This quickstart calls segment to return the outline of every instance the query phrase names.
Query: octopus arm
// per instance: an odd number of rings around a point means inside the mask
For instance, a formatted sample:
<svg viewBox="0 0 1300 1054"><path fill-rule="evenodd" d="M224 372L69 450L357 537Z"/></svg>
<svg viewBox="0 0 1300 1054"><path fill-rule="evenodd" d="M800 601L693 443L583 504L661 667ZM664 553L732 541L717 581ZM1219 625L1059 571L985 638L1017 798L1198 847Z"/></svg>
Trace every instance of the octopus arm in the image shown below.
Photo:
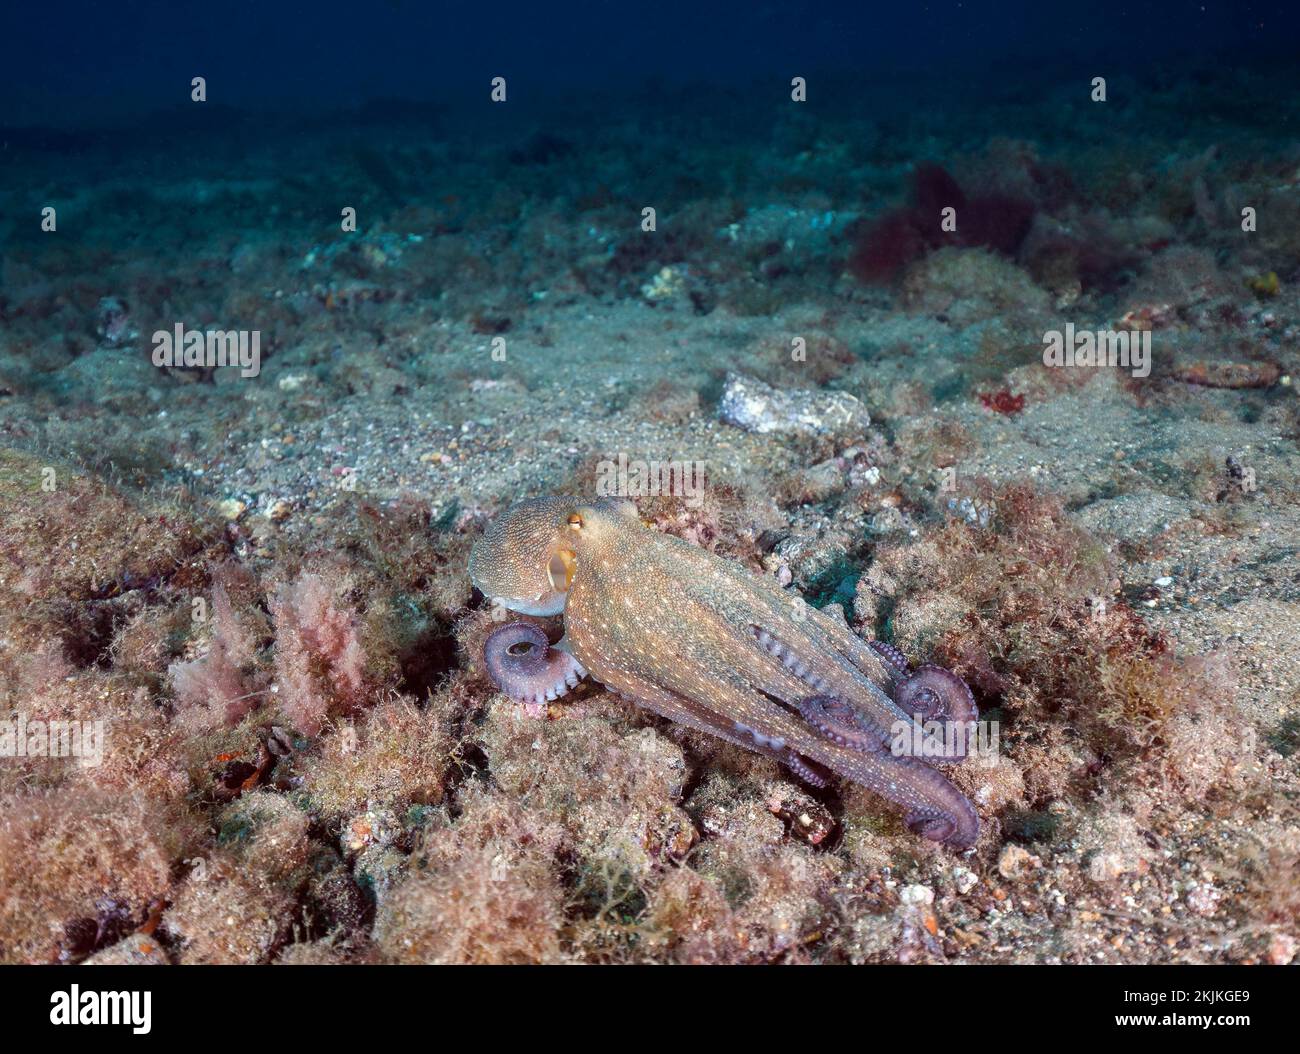
<svg viewBox="0 0 1300 1054"><path fill-rule="evenodd" d="M596 651L570 621L570 644L580 660L598 681L622 695L666 717L710 733L747 748L780 752L791 740L806 735L808 730L799 717L762 692L750 690L732 671L730 663L720 661L717 654L694 639L681 640L675 650L666 645L650 651L616 646Z"/></svg>
<svg viewBox="0 0 1300 1054"><path fill-rule="evenodd" d="M570 596L564 622L574 656L603 683L617 685L620 677L659 686L715 715L724 727L740 725L742 737L756 736L758 741L786 740L808 731L799 702L816 693L833 694L861 713L855 721L855 736L873 735L879 744L889 743L893 724L907 719L875 685L794 620L776 599L769 605L763 586L746 577L737 583L713 573L714 559L690 566L701 551L672 539L684 551L680 559L668 559L663 552L650 552L646 566L672 566L681 573L670 577L643 576L636 591L623 586L631 577L621 565L604 574L580 575Z"/></svg>
<svg viewBox="0 0 1300 1054"><path fill-rule="evenodd" d="M810 755L845 777L864 786L903 807L907 826L914 832L957 849L968 848L978 837L980 826L978 815L969 799L939 771L914 757L895 755L889 752L866 753L836 749L834 758L829 759L812 751Z"/></svg>
<svg viewBox="0 0 1300 1054"><path fill-rule="evenodd" d="M615 677L606 683L606 687L622 698L671 721L711 735L750 750L763 749L750 732L723 718L719 714L659 685L626 677Z"/></svg>
<svg viewBox="0 0 1300 1054"><path fill-rule="evenodd" d="M738 745L774 757L816 787L825 784L825 769L859 784L903 807L908 828L924 836L962 850L974 842L979 832L979 818L969 800L939 772L918 759L893 754L881 744L868 749L835 741L788 711L764 693L728 676L707 682L687 681L688 695L653 680L614 673L598 677L628 699L674 721L711 734Z"/></svg>
<svg viewBox="0 0 1300 1054"><path fill-rule="evenodd" d="M496 628L486 639L484 646L484 661L490 677L503 693L520 702L539 705L566 695L588 672L570 653L564 642L550 646L547 636L536 624L525 621L516 621Z"/></svg>
<svg viewBox="0 0 1300 1054"><path fill-rule="evenodd" d="M703 732L748 750L768 755L778 760L804 781L819 789L828 785L830 773L815 762L801 755L779 737L768 737L754 729L723 718L717 713L669 690L645 681L620 687L606 685L616 694L630 702L678 724Z"/></svg>
<svg viewBox="0 0 1300 1054"><path fill-rule="evenodd" d="M801 696L815 691L832 693L863 709L871 720L885 728L909 717L881 687L889 682L884 669L870 650L847 627L771 583L739 570L698 550L692 550L709 559L685 582L682 599L690 606L692 624L710 627L712 637L728 642L738 661L738 668L758 668L774 685L797 677ZM772 674L772 659L783 668L781 676ZM788 686L782 697L790 701Z"/></svg>
<svg viewBox="0 0 1300 1054"><path fill-rule="evenodd" d="M817 782L821 765L904 806L909 826L926 837L962 848L974 841L980 824L971 803L940 773L918 759L889 753L884 732L903 713L869 677L825 641L833 620L803 607L792 617L793 600L750 576L730 572L730 565L676 539L653 535L642 544L608 552L578 572L566 606L565 625L571 653L596 679L668 718L774 757ZM797 660L792 664L762 641L756 629L779 641Z"/></svg>
<svg viewBox="0 0 1300 1054"><path fill-rule="evenodd" d="M979 720L979 711L969 687L959 676L941 667L929 664L914 669L897 646L879 641L865 642L842 625L831 637L844 656L866 675L875 677L883 673L883 683L894 704L907 718L966 725ZM966 737L962 736L956 740L961 746L961 752L949 760L964 760Z"/></svg>
<svg viewBox="0 0 1300 1054"><path fill-rule="evenodd" d="M859 784L903 807L907 826L916 833L962 850L977 839L980 823L972 803L943 774L916 757L895 754L880 741L879 728L872 728L861 712L850 707L846 717L823 705L840 703L832 697L807 697L796 706L803 719L796 718L758 689L731 682L714 686L714 705L723 708L727 716L737 715L737 721L757 739L750 749L776 748L767 750L800 772L799 763L812 763Z"/></svg>

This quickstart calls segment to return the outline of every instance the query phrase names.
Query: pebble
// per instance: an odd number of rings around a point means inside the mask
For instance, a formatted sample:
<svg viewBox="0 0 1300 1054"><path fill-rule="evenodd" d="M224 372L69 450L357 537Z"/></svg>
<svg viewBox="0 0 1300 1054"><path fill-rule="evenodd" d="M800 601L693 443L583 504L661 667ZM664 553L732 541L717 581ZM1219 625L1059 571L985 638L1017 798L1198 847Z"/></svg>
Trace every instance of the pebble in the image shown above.
<svg viewBox="0 0 1300 1054"><path fill-rule="evenodd" d="M950 498L947 503L948 510L963 519L972 526L987 528L994 514L994 509L991 503L973 500L967 496L959 498Z"/></svg>
<svg viewBox="0 0 1300 1054"><path fill-rule="evenodd" d="M168 965L171 961L165 949L152 935L137 932L117 943L99 951L85 961L85 965Z"/></svg>
<svg viewBox="0 0 1300 1054"><path fill-rule="evenodd" d="M1196 360L1177 364L1172 371L1173 377L1186 383L1209 387L1238 389L1245 388L1267 388L1277 383L1282 375L1281 369L1273 362L1247 361Z"/></svg>
<svg viewBox="0 0 1300 1054"><path fill-rule="evenodd" d="M218 503L217 510L224 519L230 522L238 521L243 515L247 508L247 504L239 499L229 498Z"/></svg>
<svg viewBox="0 0 1300 1054"><path fill-rule="evenodd" d="M777 389L755 378L733 372L728 374L718 408L719 417L723 422L750 432L793 434L830 434L865 430L870 424L869 412L859 400L845 392L796 389L784 390Z"/></svg>
<svg viewBox="0 0 1300 1054"><path fill-rule="evenodd" d="M1212 883L1199 883L1187 892L1186 901L1189 909L1196 914L1203 917L1209 917L1215 914L1222 894Z"/></svg>
<svg viewBox="0 0 1300 1054"><path fill-rule="evenodd" d="M1267 953L1267 959L1270 965L1283 966L1288 965L1295 959L1297 952L1300 948L1296 939L1289 934L1277 933L1271 938Z"/></svg>
<svg viewBox="0 0 1300 1054"><path fill-rule="evenodd" d="M1105 883L1114 881L1123 875L1132 872L1135 868L1133 861L1126 859L1121 853L1114 851L1098 853L1092 857L1088 865L1088 874L1092 880L1101 883Z"/></svg>
<svg viewBox="0 0 1300 1054"><path fill-rule="evenodd" d="M1034 870L1041 866L1041 859L1020 846L1011 844L1004 847L999 857L998 864L998 871L1001 876L1009 880L1017 880L1025 877Z"/></svg>

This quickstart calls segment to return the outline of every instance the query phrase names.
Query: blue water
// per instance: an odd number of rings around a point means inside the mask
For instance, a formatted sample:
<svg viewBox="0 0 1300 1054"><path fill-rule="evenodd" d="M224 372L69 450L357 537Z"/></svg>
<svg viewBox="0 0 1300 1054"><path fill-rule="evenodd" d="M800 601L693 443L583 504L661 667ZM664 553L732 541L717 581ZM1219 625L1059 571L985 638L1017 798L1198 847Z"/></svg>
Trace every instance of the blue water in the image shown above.
<svg viewBox="0 0 1300 1054"><path fill-rule="evenodd" d="M697 84L702 92L757 77L836 72L867 80L902 69L942 77L958 69L982 71L1006 85L1030 70L1048 70L1060 78L1097 74L1192 73L1293 56L1300 37L1300 8L1286 2L1049 2L1042 0L950 3L708 2L669 0L653 3L382 2L289 4L251 2L197 3L136 0L131 2L12 4L0 18L0 125L78 124L93 118L127 118L185 101L192 76L207 77L213 102L253 108L352 106L376 99L442 101L477 98L492 75L508 75L520 96L562 87L598 92L649 82Z"/></svg>

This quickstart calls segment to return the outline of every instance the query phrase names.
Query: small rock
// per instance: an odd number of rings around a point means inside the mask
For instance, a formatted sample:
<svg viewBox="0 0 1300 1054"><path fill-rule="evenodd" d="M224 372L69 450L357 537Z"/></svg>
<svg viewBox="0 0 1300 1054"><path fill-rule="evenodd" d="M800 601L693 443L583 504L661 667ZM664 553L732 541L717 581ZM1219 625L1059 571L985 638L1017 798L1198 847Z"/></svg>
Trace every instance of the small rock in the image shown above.
<svg viewBox="0 0 1300 1054"><path fill-rule="evenodd" d="M948 498L947 507L950 512L963 519L972 526L987 528L995 515L995 509L992 503L972 498L967 495L960 498Z"/></svg>
<svg viewBox="0 0 1300 1054"><path fill-rule="evenodd" d="M1282 966L1289 965L1294 959L1300 948L1296 939L1288 934L1277 933L1272 936L1267 953L1267 959L1270 965Z"/></svg>
<svg viewBox="0 0 1300 1054"><path fill-rule="evenodd" d="M877 595L888 597L892 597L896 594L898 586L896 581L884 568L883 563L873 562L866 574L859 581L859 590L864 586Z"/></svg>
<svg viewBox="0 0 1300 1054"><path fill-rule="evenodd" d="M1215 914L1218 904L1222 897L1222 893L1211 883L1201 883L1189 890L1186 899L1188 908L1197 915L1204 917L1209 917Z"/></svg>
<svg viewBox="0 0 1300 1054"><path fill-rule="evenodd" d="M1133 870L1131 864L1118 852L1099 852L1090 859L1088 866L1089 877L1095 882L1104 883L1110 882Z"/></svg>
<svg viewBox="0 0 1300 1054"><path fill-rule="evenodd" d="M998 871L1001 876L1009 880L1020 880L1042 865L1041 859L1019 845L1008 845L1003 848L998 861Z"/></svg>
<svg viewBox="0 0 1300 1054"><path fill-rule="evenodd" d="M769 796L766 803L768 810L784 822L790 837L810 845L819 845L834 831L835 823L828 810L819 802L803 791L782 786L775 789Z"/></svg>
<svg viewBox="0 0 1300 1054"><path fill-rule="evenodd" d="M843 490L845 486L845 476L842 466L833 458L811 467L803 473L801 479L802 487L801 500L812 503L822 502Z"/></svg>
<svg viewBox="0 0 1300 1054"><path fill-rule="evenodd" d="M344 830L341 842L345 852L356 853L371 845L385 846L391 844L399 832L400 827L393 813L389 810L368 810L353 817Z"/></svg>
<svg viewBox="0 0 1300 1054"><path fill-rule="evenodd" d="M954 885L959 895L966 895L978 882L978 876L968 868L958 866L952 872Z"/></svg>
<svg viewBox="0 0 1300 1054"><path fill-rule="evenodd" d="M228 498L218 503L217 509L220 515L226 520L230 522L238 521L243 515L247 508L246 503L238 499Z"/></svg>
<svg viewBox="0 0 1300 1054"><path fill-rule="evenodd" d="M138 334L131 328L129 308L123 300L114 296L108 296L100 299L98 303L96 332L106 345L113 347L121 346Z"/></svg>
<svg viewBox="0 0 1300 1054"><path fill-rule="evenodd" d="M1267 388L1277 383L1283 374L1280 367L1273 362L1244 361L1195 360L1176 365L1172 372L1175 378L1186 383L1208 387L1238 389L1247 388Z"/></svg>
<svg viewBox="0 0 1300 1054"><path fill-rule="evenodd" d="M137 932L119 942L101 950L85 960L84 965L169 965L171 961L166 951L152 935Z"/></svg>
<svg viewBox="0 0 1300 1054"><path fill-rule="evenodd" d="M930 887L919 884L912 884L903 887L900 893L900 899L902 903L911 906L928 906L934 902L934 892Z"/></svg>
<svg viewBox="0 0 1300 1054"><path fill-rule="evenodd" d="M684 277L679 270L665 266L658 271L651 281L641 287L642 296L651 303L670 300L680 295L685 287Z"/></svg>
<svg viewBox="0 0 1300 1054"><path fill-rule="evenodd" d="M865 430L870 424L869 413L859 400L844 391L780 390L754 378L736 373L728 373L718 410L721 421L750 432L792 434L833 434Z"/></svg>

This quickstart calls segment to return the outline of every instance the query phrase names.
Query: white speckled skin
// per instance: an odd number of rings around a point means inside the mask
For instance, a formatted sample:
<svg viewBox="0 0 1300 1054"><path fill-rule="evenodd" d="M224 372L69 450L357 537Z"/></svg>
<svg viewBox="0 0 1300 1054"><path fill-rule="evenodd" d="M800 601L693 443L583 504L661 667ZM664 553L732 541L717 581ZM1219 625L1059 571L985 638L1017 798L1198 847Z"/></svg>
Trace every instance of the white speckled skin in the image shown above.
<svg viewBox="0 0 1300 1054"><path fill-rule="evenodd" d="M643 526L630 503L586 502L562 498L540 498L513 506L485 534L470 560L475 586L492 598L562 599L567 650L602 684L662 716L778 758L798 769L807 758L906 807L911 822L940 821L952 831L944 836L953 845L968 845L978 832L978 820L969 802L938 772L916 759L892 756L888 749L888 730L906 716L880 688L891 680L874 653L842 623L768 580L684 541ZM882 729L880 751L842 747L816 731L792 708L815 692L847 700ZM553 553L572 554L576 567L566 596L554 590L544 571ZM758 630L784 644L784 663L759 639Z"/></svg>

